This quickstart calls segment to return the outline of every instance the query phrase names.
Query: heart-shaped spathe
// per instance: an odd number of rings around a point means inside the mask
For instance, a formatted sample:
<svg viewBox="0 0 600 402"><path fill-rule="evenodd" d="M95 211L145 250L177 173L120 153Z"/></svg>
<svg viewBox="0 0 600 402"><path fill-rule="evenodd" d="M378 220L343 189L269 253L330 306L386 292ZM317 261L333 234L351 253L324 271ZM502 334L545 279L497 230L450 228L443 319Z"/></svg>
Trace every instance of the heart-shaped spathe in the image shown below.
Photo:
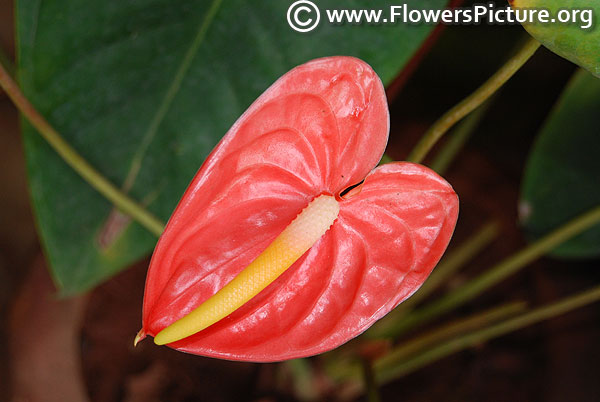
<svg viewBox="0 0 600 402"><path fill-rule="evenodd" d="M334 195L339 203L339 215L327 232L285 272L256 296L225 318L197 333L168 345L178 350L206 356L245 361L276 361L312 355L332 349L361 333L418 289L441 257L452 235L458 215L458 199L451 186L429 168L411 163L392 163L373 169L382 156L388 139L389 115L383 86L375 72L363 61L350 57L330 57L311 61L288 72L259 97L231 128L201 167L178 205L157 245L148 271L143 308L143 326L139 336L154 335L192 311L222 288L259 256L311 201L323 194ZM365 180L362 184L342 196L342 191Z"/></svg>

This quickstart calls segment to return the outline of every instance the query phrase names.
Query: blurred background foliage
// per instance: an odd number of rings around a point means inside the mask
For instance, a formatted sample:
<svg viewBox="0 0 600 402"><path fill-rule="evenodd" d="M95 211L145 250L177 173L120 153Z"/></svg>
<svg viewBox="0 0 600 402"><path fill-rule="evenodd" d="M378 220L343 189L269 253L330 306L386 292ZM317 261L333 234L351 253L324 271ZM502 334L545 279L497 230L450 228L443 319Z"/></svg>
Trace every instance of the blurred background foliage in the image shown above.
<svg viewBox="0 0 600 402"><path fill-rule="evenodd" d="M599 120L600 81L543 47L499 92L438 144L424 164L440 167L461 198L461 215L449 252L421 292L362 337L333 352L312 358L277 364L235 363L189 356L144 342L135 350L130 344L139 326L146 260L157 238L121 214L69 168L26 122L22 121L25 147L23 151L16 111L4 93L0 93L1 162L0 300L2 309L2 368L0 400L64 401L297 400L489 400L592 401L600 399L597 366L600 355L600 311L597 304L498 338L543 316L540 308L598 284L599 226L572 239L519 272L434 319L424 314L508 259L540 237L600 203ZM402 161L435 120L491 76L521 44L527 33L519 26L450 26L432 31L432 27L325 27L310 35L294 34L285 23L286 1L256 4L224 0L205 33L201 25L211 13L208 2L72 2L0 1L0 62L18 67L21 86L39 110L97 168L165 221L205 155L250 102L284 71L311 58L336 53L356 55L372 63L387 85L392 120L388 156ZM592 301L588 296L556 307L550 315ZM424 9L442 5L444 0L414 1ZM452 147L458 152L442 164L438 156ZM38 239L30 208L28 190L37 214ZM28 183L25 178L23 152L27 153ZM358 8L371 2L352 1L352 8ZM79 293L79 297L56 298L57 291L64 296ZM55 288L46 271L52 270ZM15 30L20 41L15 50Z"/></svg>

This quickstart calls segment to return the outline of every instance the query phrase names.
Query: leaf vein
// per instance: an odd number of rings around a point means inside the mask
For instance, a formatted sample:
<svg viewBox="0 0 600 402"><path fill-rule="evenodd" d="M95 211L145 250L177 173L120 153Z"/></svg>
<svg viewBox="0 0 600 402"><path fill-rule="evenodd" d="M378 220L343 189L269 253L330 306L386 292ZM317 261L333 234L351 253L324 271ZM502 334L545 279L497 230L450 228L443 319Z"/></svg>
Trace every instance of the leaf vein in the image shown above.
<svg viewBox="0 0 600 402"><path fill-rule="evenodd" d="M130 169L123 184L123 190L127 192L131 189L139 173L146 151L156 135L160 126L180 89L184 79L191 66L192 62L204 40L211 24L220 7L222 0L213 0L211 5L181 63L156 113L150 123L143 137L140 146L132 159Z"/></svg>

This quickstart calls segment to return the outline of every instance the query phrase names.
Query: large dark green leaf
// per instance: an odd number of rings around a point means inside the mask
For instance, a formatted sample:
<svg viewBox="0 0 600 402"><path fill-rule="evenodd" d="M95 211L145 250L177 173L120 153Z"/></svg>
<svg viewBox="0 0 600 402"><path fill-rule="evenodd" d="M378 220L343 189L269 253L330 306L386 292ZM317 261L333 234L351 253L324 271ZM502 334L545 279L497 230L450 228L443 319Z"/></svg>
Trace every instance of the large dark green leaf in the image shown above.
<svg viewBox="0 0 600 402"><path fill-rule="evenodd" d="M597 26L600 13L600 0L509 0L513 7L539 10L542 9L550 11L554 23L523 23L524 28L545 46L557 54L583 67L600 78L600 31ZM570 16L575 19L568 23L558 23L561 16L566 19Z"/></svg>
<svg viewBox="0 0 600 402"><path fill-rule="evenodd" d="M17 4L17 20L20 81L28 97L76 149L115 184L123 185L134 198L144 202L153 213L166 220L192 177L210 150L247 106L279 76L294 66L320 56L342 54L358 56L370 63L388 84L419 46L433 27L425 25L370 26L346 24L340 27L326 24L324 8L342 8L336 0L320 1L323 21L315 31L303 34L288 28L285 12L292 1L220 1L113 0L99 1L77 0L19 0ZM152 250L157 239L140 227L114 214L113 207L69 168L26 123L24 131L32 198L40 232L55 280L64 294L86 290ZM381 1L357 0L343 2L343 8L388 8L387 3ZM447 0L409 0L411 8L441 8Z"/></svg>
<svg viewBox="0 0 600 402"><path fill-rule="evenodd" d="M521 219L527 231L534 237L539 237L580 214L600 204L600 158L598 154L600 149L600 80L582 70L574 76L535 143L527 164L522 190ZM587 257L600 255L600 225L566 242L553 251L554 255L564 257Z"/></svg>

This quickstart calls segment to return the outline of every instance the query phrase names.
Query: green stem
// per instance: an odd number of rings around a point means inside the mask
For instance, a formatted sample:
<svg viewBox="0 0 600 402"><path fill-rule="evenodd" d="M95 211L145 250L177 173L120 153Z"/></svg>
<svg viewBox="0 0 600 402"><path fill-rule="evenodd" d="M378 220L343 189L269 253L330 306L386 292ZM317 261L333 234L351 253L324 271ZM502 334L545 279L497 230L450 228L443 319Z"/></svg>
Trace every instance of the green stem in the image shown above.
<svg viewBox="0 0 600 402"><path fill-rule="evenodd" d="M413 372L432 362L457 352L525 327L563 314L580 307L596 302L600 300L600 286L591 289L534 310L516 317L474 332L460 336L429 348L424 352L410 359L399 362L393 367L386 367L378 371L375 365L377 383L383 384Z"/></svg>
<svg viewBox="0 0 600 402"><path fill-rule="evenodd" d="M427 154L439 139L455 124L480 105L493 94L517 72L532 56L541 44L537 40L530 38L521 49L502 66L496 73L474 92L447 112L438 120L433 125L424 135L406 160L416 163L421 163Z"/></svg>
<svg viewBox="0 0 600 402"><path fill-rule="evenodd" d="M513 316L526 310L526 302L519 301L506 304L489 309L435 328L428 332L419 335L395 347L385 355L375 360L372 364L372 368L376 373L389 370L409 358L413 358L418 354L455 336L464 334L470 331L475 331ZM365 376L364 369L360 362L350 358L354 354L338 354L330 360L327 370L330 377L336 382L357 384L357 388L352 391L356 393L364 393L365 381L360 382L360 378ZM363 347L369 343L363 343Z"/></svg>
<svg viewBox="0 0 600 402"><path fill-rule="evenodd" d="M381 400L375 378L372 362L368 359L362 359L361 361L364 384L366 390L368 402L380 402Z"/></svg>
<svg viewBox="0 0 600 402"><path fill-rule="evenodd" d="M378 322L364 334L370 338L395 338L403 328L403 317L419 303L445 283L462 267L471 260L497 238L499 230L499 226L497 222L490 222L483 227L466 241L445 256L434 270L430 276L416 293L398 306L389 314L384 318Z"/></svg>
<svg viewBox="0 0 600 402"><path fill-rule="evenodd" d="M493 97L489 97L482 105L478 107L462 121L461 121L453 131L447 141L436 155L428 166L442 176L447 169L478 126L485 115L491 104Z"/></svg>
<svg viewBox="0 0 600 402"><path fill-rule="evenodd" d="M135 201L122 192L103 176L69 145L61 136L39 113L27 99L2 65L0 63L0 85L11 99L17 108L61 157L70 166L86 181L124 213L130 216L153 234L160 236L164 228L164 224Z"/></svg>
<svg viewBox="0 0 600 402"><path fill-rule="evenodd" d="M418 335L414 338L402 343L396 347L386 355L377 360L374 368L378 371L386 371L392 369L398 365L402 364L405 360L422 352L430 347L453 337L473 331L498 322L525 311L527 307L526 303L522 301L518 301L509 303L480 312L468 317L450 323L437 328L427 333Z"/></svg>
<svg viewBox="0 0 600 402"><path fill-rule="evenodd" d="M400 333L412 328L417 325L430 320L474 298L548 252L565 241L600 223L600 205L590 211L576 218L545 236L526 247L519 252L505 259L471 281L443 297L419 310L413 312L406 316L402 323L402 327L397 331Z"/></svg>

